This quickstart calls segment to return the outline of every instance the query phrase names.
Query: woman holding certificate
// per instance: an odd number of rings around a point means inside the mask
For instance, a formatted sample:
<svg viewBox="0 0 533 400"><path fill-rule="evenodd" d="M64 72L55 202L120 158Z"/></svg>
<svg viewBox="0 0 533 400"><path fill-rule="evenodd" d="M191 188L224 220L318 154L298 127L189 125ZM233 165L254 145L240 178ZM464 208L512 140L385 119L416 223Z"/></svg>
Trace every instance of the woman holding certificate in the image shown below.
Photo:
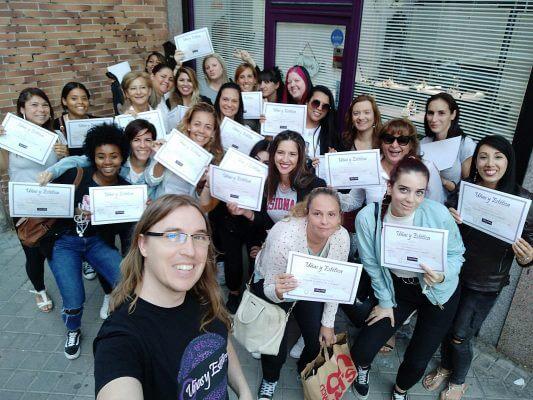
<svg viewBox="0 0 533 400"><path fill-rule="evenodd" d="M427 365L452 323L459 300L458 276L462 265L464 248L458 228L451 216L443 205L425 198L430 173L424 163L412 155L401 160L391 172L386 195L381 203L369 204L358 213L356 221L356 233L359 252L363 266L370 276L375 295L379 303L371 311L351 350L353 360L357 367L358 375L353 386L358 397L366 400L369 390L369 368L378 351L414 310L418 312L416 325L398 372L392 396L394 400L407 399L407 392L422 376ZM384 223L414 227L436 228L447 231L447 251L444 255L447 266L444 273L433 271L439 267L418 263L417 272L400 267L392 269L384 267L381 252L382 231ZM394 252L403 250L399 248Z"/></svg>
<svg viewBox="0 0 533 400"><path fill-rule="evenodd" d="M244 109L240 86L233 82L226 82L221 87L215 99L214 105L218 118L219 123L220 125L225 117L226 117L235 121L242 125L244 123L243 118Z"/></svg>
<svg viewBox="0 0 533 400"><path fill-rule="evenodd" d="M123 78L121 86L125 96L125 102L123 108L123 114L128 114L135 115L139 113L149 111L153 109L150 104L150 101L153 89L152 82L150 75L144 72L135 72L133 71L126 74Z"/></svg>
<svg viewBox="0 0 533 400"><path fill-rule="evenodd" d="M0 148L0 172L3 174L7 172L12 182L35 182L38 174L64 157L68 155L67 145L61 144L58 140L43 165L34 161ZM52 106L48 97L43 91L37 88L26 88L20 94L17 101L17 116L24 119L27 123L36 125L53 132L53 123L54 119ZM34 288L31 292L35 293L37 306L43 312L50 312L54 306L47 294L44 281L44 258L38 247L28 247L21 244L26 257L26 272ZM6 132L0 124L0 135L9 135L9 131ZM14 219L15 226L19 219Z"/></svg>
<svg viewBox="0 0 533 400"><path fill-rule="evenodd" d="M436 390L443 382L448 381L448 385L440 394L440 400L460 400L466 390L465 380L471 364L473 356L471 340L476 335L485 319L497 300L500 292L509 282L509 273L514 257L520 267L531 267L533 258L533 211L530 206L522 236L512 245L462 222L461 217L457 211L457 196L453 196L450 200L454 208L449 209L459 226L466 250L464 262L460 277L461 289L461 297L453 325L441 346L441 365L424 378L424 387L429 390ZM484 188L492 189L527 199L532 199L532 194L517 184L515 176L515 157L512 145L502 136L495 135L485 137L478 143L473 154L473 160L467 181Z"/></svg>
<svg viewBox="0 0 533 400"><path fill-rule="evenodd" d="M113 125L97 125L90 129L84 143L84 150L92 165L83 169L83 174L74 194L75 215L73 219L60 219L54 226L56 238L48 261L63 299L62 315L67 331L64 352L67 359L75 359L80 355L81 325L85 295L82 277L82 261L87 260L100 275L113 287L120 278L120 264L122 257L113 245L116 234L122 235L130 233L132 223L118 223L95 225L91 224L89 188L105 186L130 185L119 174L122 164L126 161L128 154L128 145L121 129ZM71 168L58 178L54 183L72 184L78 175L77 168Z"/></svg>
<svg viewBox="0 0 533 400"><path fill-rule="evenodd" d="M175 79L175 88L171 93L169 99L171 109L174 109L176 106L181 105L186 107L190 107L199 102L205 102L211 105L211 100L205 96L201 96L198 82L195 71L189 67L181 66L176 70Z"/></svg>
<svg viewBox="0 0 533 400"><path fill-rule="evenodd" d="M442 92L434 95L429 98L426 103L426 112L424 120L425 133L426 137L421 140L421 144L435 142L460 136L461 140L459 149L456 159L451 167L440 171L442 184L448 193L452 193L462 178L466 178L469 172L473 154L475 147L475 143L471 138L467 137L460 127L459 122L460 110L453 96L447 93Z"/></svg>
<svg viewBox="0 0 533 400"><path fill-rule="evenodd" d="M315 188L308 196L304 207L297 206L293 211L294 216L279 221L270 230L263 248L257 258L254 280L252 287L255 294L287 311L291 309L304 338L305 345L297 365L299 373L315 358L320 349L320 342L330 345L335 343L334 324L338 303L324 303L306 300L294 302L285 298L286 293L298 287L298 282L294 276L286 273L289 252L294 251L305 254L342 261L347 261L349 249L349 235L341 225L340 203L336 192L326 188ZM261 355L263 376L258 393L258 400L269 400L273 397L287 353L287 329L281 342L278 355Z"/></svg>

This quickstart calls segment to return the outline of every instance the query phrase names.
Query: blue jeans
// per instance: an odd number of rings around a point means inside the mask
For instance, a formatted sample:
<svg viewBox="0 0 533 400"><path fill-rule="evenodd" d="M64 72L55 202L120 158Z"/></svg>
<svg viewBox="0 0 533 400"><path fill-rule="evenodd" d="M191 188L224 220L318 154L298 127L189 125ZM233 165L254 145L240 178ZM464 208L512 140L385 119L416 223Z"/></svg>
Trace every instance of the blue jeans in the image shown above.
<svg viewBox="0 0 533 400"><path fill-rule="evenodd" d="M62 318L68 330L76 330L80 328L85 294L82 276L82 261L87 260L92 267L109 283L114 287L120 279L120 265L122 258L118 251L107 244L99 236L81 237L75 235L63 234L55 243L49 264L61 294L63 303Z"/></svg>
<svg viewBox="0 0 533 400"><path fill-rule="evenodd" d="M477 335L484 321L497 300L499 292L481 292L463 287L461 293L459 304L455 317L454 322L447 336L441 345L441 364L443 368L453 371L449 382L456 384L463 384L465 380L472 361L473 355L471 339Z"/></svg>

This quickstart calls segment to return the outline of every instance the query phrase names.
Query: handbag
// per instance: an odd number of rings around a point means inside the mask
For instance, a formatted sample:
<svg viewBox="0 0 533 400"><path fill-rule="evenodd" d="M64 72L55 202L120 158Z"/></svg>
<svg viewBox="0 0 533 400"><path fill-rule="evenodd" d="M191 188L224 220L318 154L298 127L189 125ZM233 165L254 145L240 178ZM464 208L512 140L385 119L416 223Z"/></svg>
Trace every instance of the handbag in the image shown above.
<svg viewBox="0 0 533 400"><path fill-rule="evenodd" d="M40 241L49 233L56 222L56 218L25 217L19 220L16 224L16 230L19 239L24 246L30 247L34 247L38 246ZM81 167L77 167L77 173L74 182L75 188L77 188L83 176L83 170Z"/></svg>
<svg viewBox="0 0 533 400"><path fill-rule="evenodd" d="M330 347L322 346L320 352L316 358L306 366L301 373L304 395L304 400L336 400L341 399L348 390L357 376L357 371L350 354L347 337L347 332L336 335L336 343Z"/></svg>

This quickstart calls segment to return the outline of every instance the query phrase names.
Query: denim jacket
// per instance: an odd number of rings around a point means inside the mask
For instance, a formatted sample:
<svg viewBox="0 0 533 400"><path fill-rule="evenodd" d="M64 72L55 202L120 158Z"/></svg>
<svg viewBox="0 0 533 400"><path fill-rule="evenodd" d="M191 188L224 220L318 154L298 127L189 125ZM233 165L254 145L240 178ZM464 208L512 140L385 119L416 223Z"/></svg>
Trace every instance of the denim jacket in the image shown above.
<svg viewBox="0 0 533 400"><path fill-rule="evenodd" d="M447 302L457 288L460 270L464 261L463 254L465 250L459 230L454 220L445 206L432 200L425 199L415 211L413 225L416 226L448 230L447 267L444 282L429 287L423 292L431 303L440 307ZM381 230L382 222L378 212L377 227L375 210L376 204L379 210L382 204L372 203L362 209L358 214L356 220L356 235L359 252L363 266L371 278L372 286L381 307L387 308L396 307L394 287L390 271L381 265L381 256L380 252L381 240ZM425 286L422 272L418 276L421 287Z"/></svg>
<svg viewBox="0 0 533 400"><path fill-rule="evenodd" d="M144 171L137 182L131 182L129 178L131 168L130 159L128 158L122 167L119 173L120 177L121 177L131 184L147 185L148 198L155 200L155 193L157 186L161 183L163 176L156 178L148 172L152 169L152 165L156 163L156 160L150 159ZM55 164L49 167L46 171L52 173L52 179L55 179L60 176L69 169L74 168L79 166L83 168L90 167L91 163L86 155L80 156L72 156L66 157L60 160Z"/></svg>

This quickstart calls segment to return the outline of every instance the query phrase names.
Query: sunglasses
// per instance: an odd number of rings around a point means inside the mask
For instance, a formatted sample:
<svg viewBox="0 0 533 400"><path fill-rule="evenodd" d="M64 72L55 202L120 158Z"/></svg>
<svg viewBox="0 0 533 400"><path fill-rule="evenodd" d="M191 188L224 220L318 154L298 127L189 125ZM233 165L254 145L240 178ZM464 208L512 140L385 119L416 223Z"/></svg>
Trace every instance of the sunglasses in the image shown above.
<svg viewBox="0 0 533 400"><path fill-rule="evenodd" d="M388 145L393 144L395 140L401 147L406 146L410 143L413 138L410 136L403 136L405 135L395 136L394 136L390 134L384 133L380 135L380 137L381 141Z"/></svg>
<svg viewBox="0 0 533 400"><path fill-rule="evenodd" d="M316 109L318 109L320 106L324 112L329 112L330 108L331 108L330 104L325 103L321 103L319 100L315 99L316 100L312 100L310 103L311 108Z"/></svg>

